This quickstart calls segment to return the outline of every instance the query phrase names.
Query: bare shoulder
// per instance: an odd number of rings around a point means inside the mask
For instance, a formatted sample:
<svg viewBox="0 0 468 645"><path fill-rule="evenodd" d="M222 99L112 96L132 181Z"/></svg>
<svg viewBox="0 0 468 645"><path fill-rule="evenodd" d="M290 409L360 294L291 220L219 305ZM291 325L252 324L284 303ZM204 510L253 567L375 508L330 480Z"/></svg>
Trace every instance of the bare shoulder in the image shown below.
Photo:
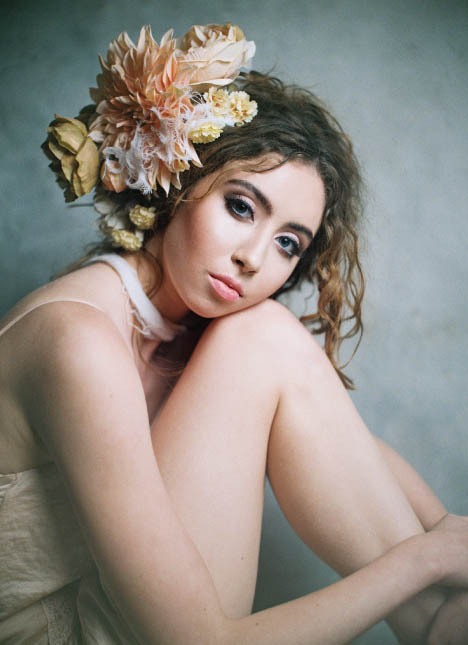
<svg viewBox="0 0 468 645"><path fill-rule="evenodd" d="M98 419L106 387L109 397L113 396L116 401L113 410L122 402L122 390L126 392L134 407L138 409L144 425L146 408L140 380L137 373L131 351L112 319L103 311L82 302L47 302L28 312L28 307L20 306L17 310L20 317L0 339L0 409L2 413L1 441L3 454L0 463L5 473L32 467L51 458L51 442L64 440L69 432L81 432L86 424L91 428L88 418ZM111 433L113 421L108 414L108 428ZM75 423L70 423L72 410Z"/></svg>
<svg viewBox="0 0 468 645"><path fill-rule="evenodd" d="M29 342L34 335L34 349L29 351L30 360L46 371L51 377L55 372L72 377L76 371L78 377L82 376L82 371L93 367L92 373L87 373L88 379L99 378L103 375L109 376L118 372L119 378L125 378L125 374L134 366L133 356L113 320L103 311L88 304L76 302L57 302L41 307L28 316L29 321L24 320L26 328L32 325L32 329L25 329L25 335Z"/></svg>
<svg viewBox="0 0 468 645"><path fill-rule="evenodd" d="M29 371L35 365L43 368L78 364L82 360L107 354L121 358L128 356L131 361L131 353L112 318L100 307L90 302L69 299L49 301L36 305L31 312L27 310L20 313L18 319L2 339L2 352L5 352L5 361L12 357L7 355L14 351L15 363L23 367L23 371Z"/></svg>
<svg viewBox="0 0 468 645"><path fill-rule="evenodd" d="M17 391L29 422L48 444L56 432L61 438L75 427L92 426L99 424L110 429L117 425L115 411L122 416L122 410L128 409L146 411L143 389L131 352L113 321L105 313L85 304L70 302L56 302L39 308L22 320L15 332L17 343L21 338L21 345L17 357Z"/></svg>
<svg viewBox="0 0 468 645"><path fill-rule="evenodd" d="M74 320L79 322L88 318L90 313L94 311L94 318L98 318L95 313L104 312L109 313L118 309L122 294L121 281L112 269L102 264L84 267L54 280L33 291L18 301L14 307L0 320L0 348L8 347L8 338L19 336L22 340L14 345L20 349L27 341L30 332L37 339L37 328L44 326L57 326L62 322L67 326Z"/></svg>

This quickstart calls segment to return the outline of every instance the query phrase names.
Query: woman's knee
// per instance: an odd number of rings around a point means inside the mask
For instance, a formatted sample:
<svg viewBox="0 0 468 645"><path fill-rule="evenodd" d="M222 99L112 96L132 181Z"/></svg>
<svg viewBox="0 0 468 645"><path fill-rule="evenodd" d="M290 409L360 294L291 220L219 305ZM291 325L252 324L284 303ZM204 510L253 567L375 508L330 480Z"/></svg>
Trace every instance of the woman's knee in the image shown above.
<svg viewBox="0 0 468 645"><path fill-rule="evenodd" d="M205 331L203 340L207 345L211 342L222 345L226 352L245 354L249 357L263 354L267 365L269 361L279 363L285 367L289 363L316 362L328 361L321 347L317 341L298 319L282 303L269 299L263 302L244 310L213 320Z"/></svg>

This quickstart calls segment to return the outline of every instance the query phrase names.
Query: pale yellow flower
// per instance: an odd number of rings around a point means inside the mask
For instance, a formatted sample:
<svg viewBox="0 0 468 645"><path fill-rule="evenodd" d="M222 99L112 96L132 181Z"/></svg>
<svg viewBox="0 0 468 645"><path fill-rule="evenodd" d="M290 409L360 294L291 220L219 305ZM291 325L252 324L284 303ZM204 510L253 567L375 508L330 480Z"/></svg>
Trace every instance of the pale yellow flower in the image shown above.
<svg viewBox="0 0 468 645"><path fill-rule="evenodd" d="M59 181L66 190L66 199L69 201L88 193L94 188L98 180L100 163L97 145L90 139L86 126L79 119L64 117L57 115L48 128L48 138L43 147L46 152L53 162L52 169L59 174Z"/></svg>
<svg viewBox="0 0 468 645"><path fill-rule="evenodd" d="M200 143L208 143L213 141L219 137L223 131L223 127L217 123L208 121L204 121L189 132L189 137L191 141L197 144Z"/></svg>
<svg viewBox="0 0 468 645"><path fill-rule="evenodd" d="M225 116L229 112L230 106L230 97L229 93L224 89L215 87L211 87L208 92L204 93L203 97L205 101L210 107L213 115L218 116Z"/></svg>
<svg viewBox="0 0 468 645"><path fill-rule="evenodd" d="M250 100L250 96L244 91L235 91L230 93L229 97L230 99L230 115L236 125L250 122L257 115L257 103Z"/></svg>
<svg viewBox="0 0 468 645"><path fill-rule="evenodd" d="M143 235L139 236L137 233L133 233L127 230L119 229L112 231L111 236L115 244L129 251L136 251L140 249L142 245L143 241Z"/></svg>
<svg viewBox="0 0 468 645"><path fill-rule="evenodd" d="M156 215L155 214L155 207L149 207L149 208L138 205L131 208L129 212L129 218L139 229L144 230L148 230L152 228L154 224Z"/></svg>

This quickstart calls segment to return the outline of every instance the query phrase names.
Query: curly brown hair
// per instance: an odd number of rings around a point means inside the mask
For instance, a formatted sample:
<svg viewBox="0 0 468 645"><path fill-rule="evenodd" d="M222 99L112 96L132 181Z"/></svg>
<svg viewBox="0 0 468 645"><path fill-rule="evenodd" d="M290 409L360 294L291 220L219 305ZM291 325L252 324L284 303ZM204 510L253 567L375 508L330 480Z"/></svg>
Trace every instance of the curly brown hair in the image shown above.
<svg viewBox="0 0 468 645"><path fill-rule="evenodd" d="M313 93L295 85L287 85L275 77L255 72L240 75L235 88L245 90L258 105L258 114L251 122L240 127L226 128L218 139L210 143L196 146L203 167L192 166L181 174L181 189L172 188L167 196L162 189L148 198L148 204L157 207L158 217L153 234L162 232L183 200L189 199L190 192L200 179L229 168L234 164L248 170L265 171L265 163L258 168L258 158L274 157L281 163L291 160L299 160L314 166L324 182L326 200L322 223L311 245L301 258L291 276L273 297L290 290L304 280L308 280L318 288L317 311L300 318L314 334L324 334L324 349L346 387L353 387L352 381L344 374L338 356L340 346L343 340L358 335L358 345L362 332L361 306L364 289L364 281L358 254L358 240L357 229L361 213L361 183L359 167L350 141L338 122ZM155 290L161 277L159 272L155 277ZM101 246L100 251L110 247Z"/></svg>

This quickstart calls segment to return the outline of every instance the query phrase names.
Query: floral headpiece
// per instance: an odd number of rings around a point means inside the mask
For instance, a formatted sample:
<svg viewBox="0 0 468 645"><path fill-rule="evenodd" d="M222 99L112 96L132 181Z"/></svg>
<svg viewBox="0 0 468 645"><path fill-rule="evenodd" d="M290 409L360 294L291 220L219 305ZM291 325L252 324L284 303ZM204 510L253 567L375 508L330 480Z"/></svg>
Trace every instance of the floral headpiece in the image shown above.
<svg viewBox="0 0 468 645"><path fill-rule="evenodd" d="M137 250L142 244L145 230L152 229L156 209L142 204L141 194L149 196L161 186L168 194L171 185L180 189L180 174L192 165L201 166L194 144L208 143L219 137L226 126L240 126L252 120L257 112L257 104L244 91L231 91L224 88L235 80L241 68L247 65L255 52L255 43L246 40L240 27L227 25L193 26L181 39L174 39L172 29L163 36L159 45L153 38L150 27L142 27L136 46L124 31L110 44L106 60L100 58L102 72L96 77L98 87L89 90L94 104L85 107L75 119L57 115L48 128L48 138L43 147L52 162L51 167L57 173L59 184L64 188L66 201L71 201L95 189L94 206L101 216L100 225L102 231L111 236L115 245L130 250ZM128 189L136 191L134 198L122 200L108 193L120 193Z"/></svg>

